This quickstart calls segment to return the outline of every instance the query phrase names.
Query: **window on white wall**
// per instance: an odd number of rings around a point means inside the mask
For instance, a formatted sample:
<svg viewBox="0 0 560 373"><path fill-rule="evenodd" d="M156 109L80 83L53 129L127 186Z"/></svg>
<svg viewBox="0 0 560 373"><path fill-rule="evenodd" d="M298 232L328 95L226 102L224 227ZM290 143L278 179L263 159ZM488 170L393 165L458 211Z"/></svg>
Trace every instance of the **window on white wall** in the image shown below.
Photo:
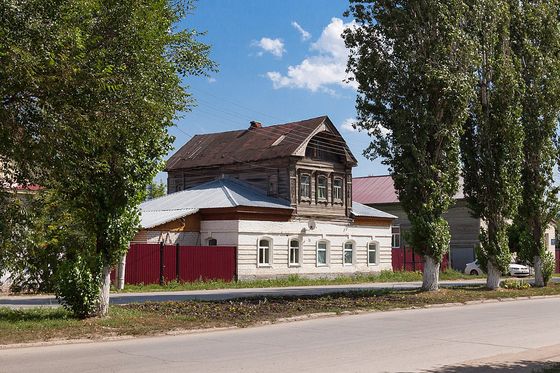
<svg viewBox="0 0 560 373"><path fill-rule="evenodd" d="M208 241L208 246L217 246L217 240L213 238L209 238Z"/></svg>
<svg viewBox="0 0 560 373"><path fill-rule="evenodd" d="M353 263L353 259L354 253L353 255L354 248L354 244L351 242L347 242L344 244L343 253L343 264L346 265L352 265Z"/></svg>
<svg viewBox="0 0 560 373"><path fill-rule="evenodd" d="M289 252L289 265L292 266L296 266L300 264L300 244L299 240L295 239L291 239L290 241Z"/></svg>
<svg viewBox="0 0 560 373"><path fill-rule="evenodd" d="M372 242L368 244L368 265L376 265L377 263L377 243Z"/></svg>
<svg viewBox="0 0 560 373"><path fill-rule="evenodd" d="M392 248L400 248L401 243L400 240L400 227L398 226L393 226L392 229L392 245L391 243Z"/></svg>
<svg viewBox="0 0 560 373"><path fill-rule="evenodd" d="M327 254L328 246L326 241L319 241L317 244L317 251L316 256L317 266L326 266L327 264Z"/></svg>
<svg viewBox="0 0 560 373"><path fill-rule="evenodd" d="M259 266L270 266L271 260L270 262L271 256L271 240L267 239L261 239L259 240L258 249L258 262Z"/></svg>

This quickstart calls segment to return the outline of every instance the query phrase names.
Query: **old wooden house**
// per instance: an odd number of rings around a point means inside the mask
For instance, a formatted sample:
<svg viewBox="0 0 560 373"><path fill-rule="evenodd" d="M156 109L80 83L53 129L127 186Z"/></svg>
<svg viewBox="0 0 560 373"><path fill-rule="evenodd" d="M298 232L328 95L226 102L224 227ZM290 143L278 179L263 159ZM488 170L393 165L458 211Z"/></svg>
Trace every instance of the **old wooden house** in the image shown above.
<svg viewBox="0 0 560 373"><path fill-rule="evenodd" d="M328 117L323 116L297 122L268 126L252 121L247 129L219 133L196 135L176 152L167 162L168 184L168 195L145 203L141 206L144 229L135 237L137 242L160 242L199 245L224 245L237 247L237 271L239 278L267 277L294 274L309 276L325 276L374 272L391 268L391 224L395 216L352 201L352 169L357 163L343 138Z"/></svg>

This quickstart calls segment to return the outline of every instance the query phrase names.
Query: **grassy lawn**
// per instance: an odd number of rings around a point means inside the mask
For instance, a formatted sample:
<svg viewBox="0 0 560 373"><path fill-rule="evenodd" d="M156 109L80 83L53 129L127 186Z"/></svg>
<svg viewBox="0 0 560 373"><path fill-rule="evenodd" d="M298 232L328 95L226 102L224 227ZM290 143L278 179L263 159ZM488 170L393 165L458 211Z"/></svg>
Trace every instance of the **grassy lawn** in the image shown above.
<svg viewBox="0 0 560 373"><path fill-rule="evenodd" d="M261 298L241 299L229 301L196 301L149 303L120 306L111 306L109 318L79 320L74 318L64 309L51 309L13 310L0 307L0 345L15 343L42 341L57 339L75 339L80 338L97 339L116 336L134 336L159 334L173 331L235 326L245 327L265 322L275 322L279 319L316 313L330 312L383 311L400 308L417 307L446 303L463 303L475 300L546 295L560 295L560 284L552 284L545 288L485 290L480 286L444 289L433 293L424 293L414 290L401 291L393 290L381 290L334 294L322 296Z"/></svg>
<svg viewBox="0 0 560 373"><path fill-rule="evenodd" d="M284 278L255 280L248 280L235 282L213 281L201 281L189 283L181 283L173 281L161 286L158 284L136 285L126 285L122 292L141 292L164 291L199 290L243 288L259 288L280 287L301 286L334 285L351 284L381 282L405 282L422 281L422 272L402 272L382 271L378 274L349 276L342 276L334 278L321 278L313 279L305 278L295 275ZM440 280L457 280L464 279L485 278L485 276L476 276L466 275L460 272L453 270L448 270L440 273Z"/></svg>

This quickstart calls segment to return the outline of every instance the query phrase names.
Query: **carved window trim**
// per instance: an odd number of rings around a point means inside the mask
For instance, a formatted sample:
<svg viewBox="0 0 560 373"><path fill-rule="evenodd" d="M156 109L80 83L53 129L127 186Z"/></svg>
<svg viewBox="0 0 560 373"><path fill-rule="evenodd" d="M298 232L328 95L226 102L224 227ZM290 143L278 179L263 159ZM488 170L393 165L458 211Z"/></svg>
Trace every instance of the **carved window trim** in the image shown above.
<svg viewBox="0 0 560 373"><path fill-rule="evenodd" d="M333 177L332 196L333 203L338 204L343 204L344 198L344 181L343 177L337 176ZM341 183L339 184L341 185L337 185L337 182Z"/></svg>
<svg viewBox="0 0 560 373"><path fill-rule="evenodd" d="M298 181L299 195L299 199L303 201L310 201L311 199L311 177L310 173L301 173L299 176ZM306 183L303 182L304 178L308 180Z"/></svg>
<svg viewBox="0 0 560 373"><path fill-rule="evenodd" d="M318 174L316 180L316 190L317 202L327 202L328 200L328 177L322 174ZM324 181L324 184L321 183L321 181Z"/></svg>

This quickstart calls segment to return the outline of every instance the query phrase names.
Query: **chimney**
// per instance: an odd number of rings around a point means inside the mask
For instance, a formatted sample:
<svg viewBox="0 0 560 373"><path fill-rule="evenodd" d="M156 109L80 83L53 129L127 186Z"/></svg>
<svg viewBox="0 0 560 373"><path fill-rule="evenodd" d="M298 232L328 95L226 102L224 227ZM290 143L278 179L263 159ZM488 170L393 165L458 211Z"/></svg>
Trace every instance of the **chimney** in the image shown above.
<svg viewBox="0 0 560 373"><path fill-rule="evenodd" d="M250 121L250 125L249 129L253 129L262 128L262 123L257 121Z"/></svg>

